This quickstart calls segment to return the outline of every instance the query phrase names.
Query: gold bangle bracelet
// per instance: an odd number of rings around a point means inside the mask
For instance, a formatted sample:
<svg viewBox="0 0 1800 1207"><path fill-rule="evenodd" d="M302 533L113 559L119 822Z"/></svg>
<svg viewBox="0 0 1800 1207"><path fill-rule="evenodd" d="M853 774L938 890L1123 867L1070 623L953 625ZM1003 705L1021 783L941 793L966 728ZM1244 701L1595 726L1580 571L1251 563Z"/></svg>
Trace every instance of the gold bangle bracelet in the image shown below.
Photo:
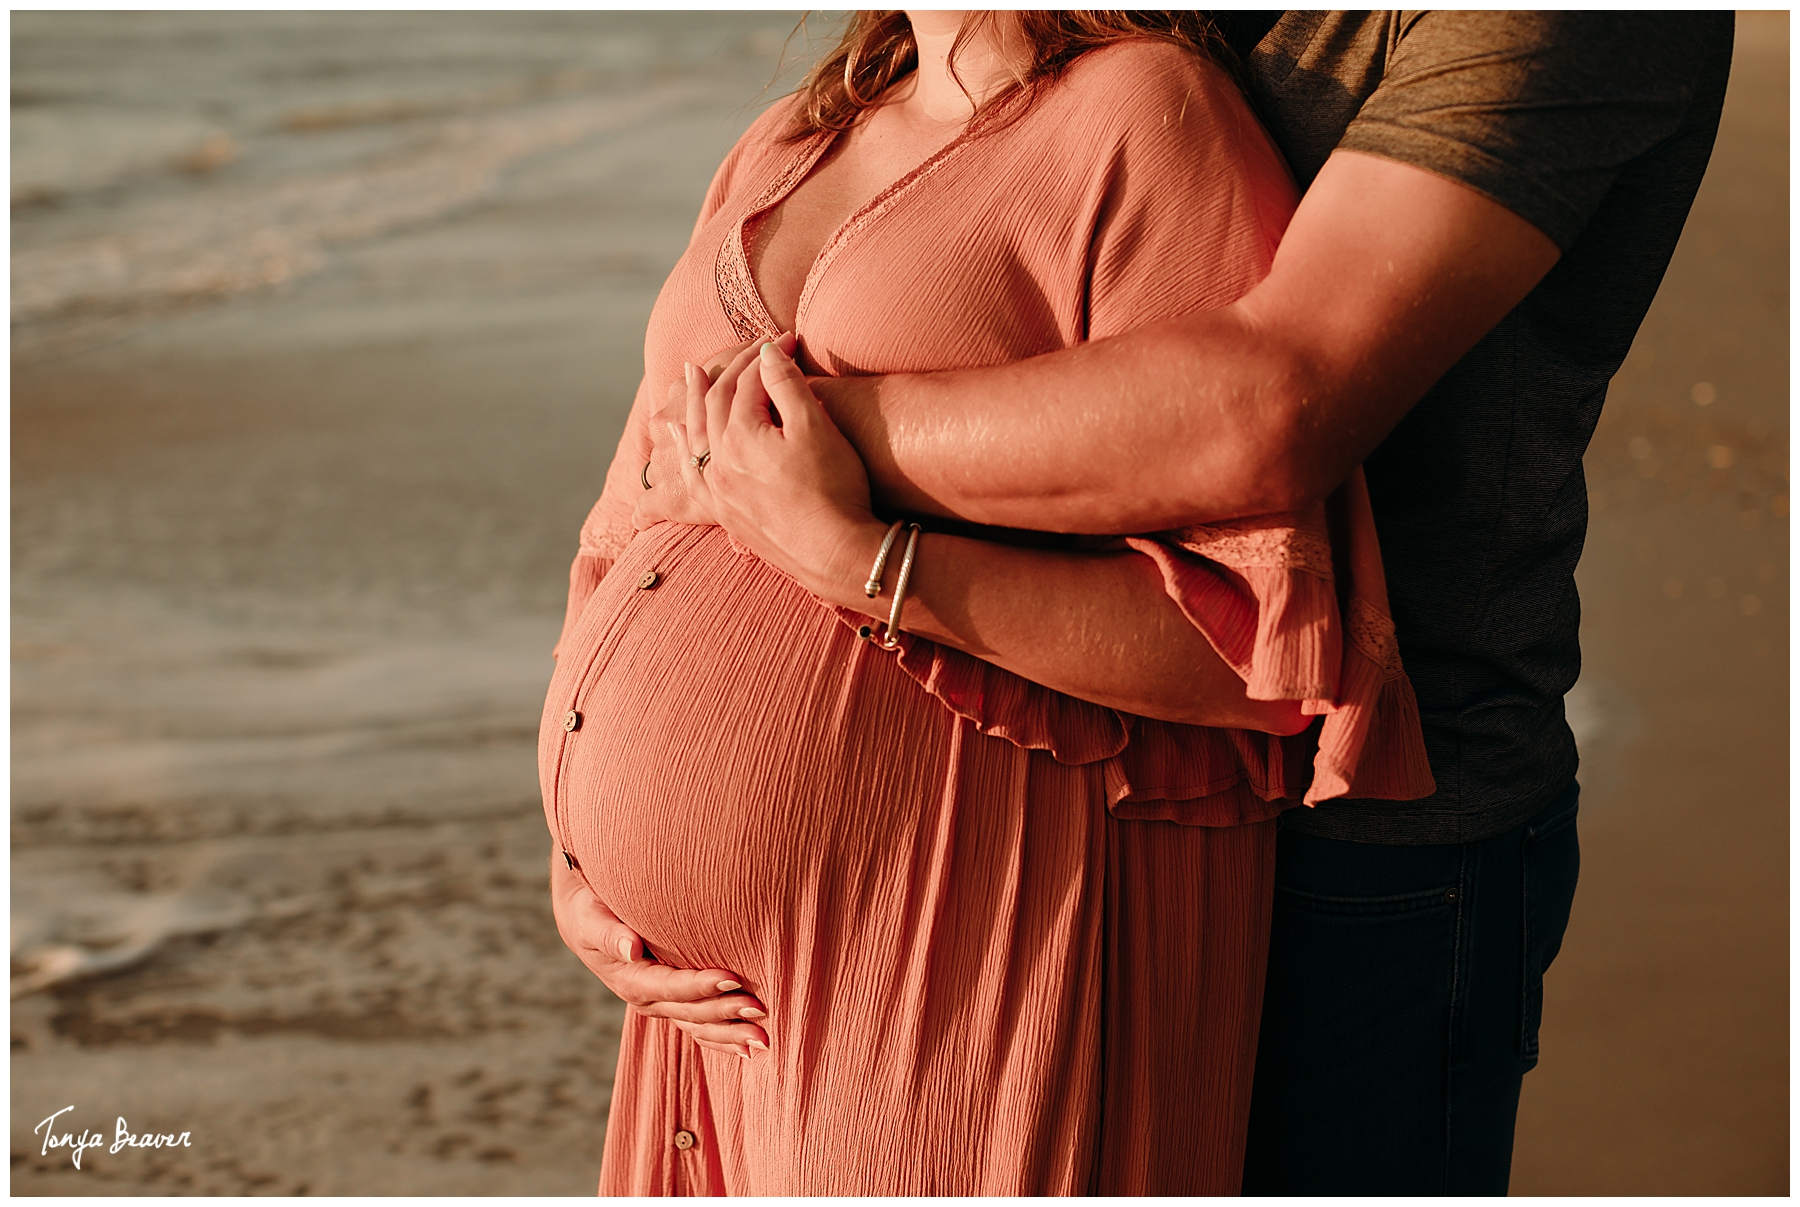
<svg viewBox="0 0 1800 1207"><path fill-rule="evenodd" d="M882 579L886 562L899 532L903 526L904 521L895 521L888 529L874 562L868 578L864 585L865 596L874 599L880 592Z"/></svg>
<svg viewBox="0 0 1800 1207"><path fill-rule="evenodd" d="M897 635L906 593L915 559L917 545L921 530L917 523L908 524L909 536L898 574L891 608L881 646L885 650L898 649Z"/></svg>

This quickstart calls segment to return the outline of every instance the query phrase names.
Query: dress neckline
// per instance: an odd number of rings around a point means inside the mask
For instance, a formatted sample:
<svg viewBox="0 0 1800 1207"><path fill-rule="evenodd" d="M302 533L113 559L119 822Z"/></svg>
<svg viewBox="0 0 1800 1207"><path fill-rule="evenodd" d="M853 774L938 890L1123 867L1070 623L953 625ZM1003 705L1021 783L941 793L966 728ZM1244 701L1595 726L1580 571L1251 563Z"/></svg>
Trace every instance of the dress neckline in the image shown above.
<svg viewBox="0 0 1800 1207"><path fill-rule="evenodd" d="M755 222L784 202L809 174L840 135L838 131L823 131L810 135L735 220L721 247L715 263L715 282L723 310L740 340L771 339L784 330L770 312L750 267L747 240ZM997 113L1011 108L1014 98L1008 98L986 113L977 114L963 130L852 213L822 244L806 275L796 307L794 328L800 327L817 284L847 241L878 219L907 191L933 173L991 123Z"/></svg>

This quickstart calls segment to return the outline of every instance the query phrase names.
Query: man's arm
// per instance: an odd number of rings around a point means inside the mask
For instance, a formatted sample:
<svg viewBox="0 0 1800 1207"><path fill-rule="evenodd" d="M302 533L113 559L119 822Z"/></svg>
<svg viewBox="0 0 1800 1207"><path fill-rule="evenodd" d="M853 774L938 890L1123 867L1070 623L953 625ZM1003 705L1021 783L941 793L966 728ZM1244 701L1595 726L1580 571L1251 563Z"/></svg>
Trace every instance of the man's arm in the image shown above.
<svg viewBox="0 0 1800 1207"><path fill-rule="evenodd" d="M1537 284L1559 258L1557 245L1536 227L1476 190L1399 161L1341 150L1332 156L1302 200L1264 281L1233 305L1007 366L924 375L833 379L814 383L834 419L863 457L880 500L893 513L941 515L1006 527L1093 533L1147 532L1212 520L1302 508L1323 498L1363 461L1426 391Z"/></svg>

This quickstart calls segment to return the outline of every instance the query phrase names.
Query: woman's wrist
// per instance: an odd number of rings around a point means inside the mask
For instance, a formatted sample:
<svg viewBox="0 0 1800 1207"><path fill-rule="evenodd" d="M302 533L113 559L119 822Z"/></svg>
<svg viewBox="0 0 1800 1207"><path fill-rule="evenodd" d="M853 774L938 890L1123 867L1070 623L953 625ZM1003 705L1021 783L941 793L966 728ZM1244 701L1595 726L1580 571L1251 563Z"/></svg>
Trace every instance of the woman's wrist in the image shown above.
<svg viewBox="0 0 1800 1207"><path fill-rule="evenodd" d="M821 543L824 554L805 586L826 602L870 615L884 616L898 562L898 548L889 557L882 592L873 598L866 595L863 585L869 577L870 570L890 526L871 515L864 518L845 517L829 540Z"/></svg>

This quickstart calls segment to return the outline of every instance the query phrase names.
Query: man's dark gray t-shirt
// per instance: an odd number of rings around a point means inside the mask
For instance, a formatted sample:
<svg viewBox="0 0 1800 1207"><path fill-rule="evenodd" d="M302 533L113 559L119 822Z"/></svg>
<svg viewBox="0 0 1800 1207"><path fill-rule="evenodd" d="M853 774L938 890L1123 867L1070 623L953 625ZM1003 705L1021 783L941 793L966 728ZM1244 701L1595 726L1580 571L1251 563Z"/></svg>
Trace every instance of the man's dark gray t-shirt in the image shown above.
<svg viewBox="0 0 1800 1207"><path fill-rule="evenodd" d="M1588 520L1582 456L1596 425L1609 380L1624 358L1663 276L1710 155L1723 101L1734 31L1731 13L1509 12L1291 12L1219 15L1246 62L1252 100L1305 189L1337 148L1386 157L1448 177L1484 193L1549 235L1563 255L1544 280L1413 408L1365 464L1404 664L1417 694L1438 793L1420 802L1344 801L1284 814L1284 827L1362 842L1418 844L1472 841L1510 829L1550 802L1575 777L1577 758L1562 699L1579 675L1579 604L1574 579Z"/></svg>

